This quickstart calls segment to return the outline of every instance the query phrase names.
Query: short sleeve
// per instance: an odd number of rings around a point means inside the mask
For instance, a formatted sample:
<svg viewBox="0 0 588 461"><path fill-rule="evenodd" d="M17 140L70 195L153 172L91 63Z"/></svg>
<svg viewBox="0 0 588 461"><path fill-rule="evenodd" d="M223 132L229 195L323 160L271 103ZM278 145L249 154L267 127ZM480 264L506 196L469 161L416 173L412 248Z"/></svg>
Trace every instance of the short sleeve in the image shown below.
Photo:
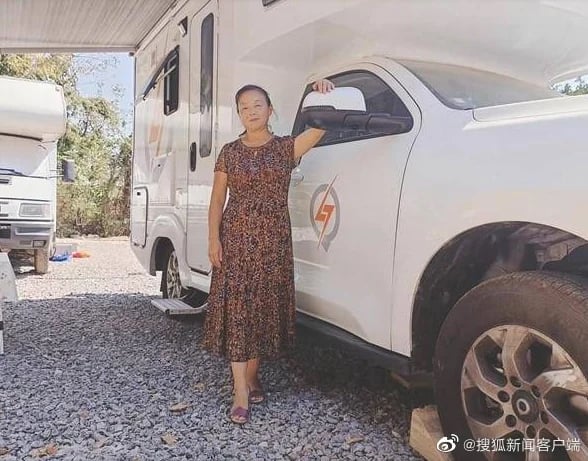
<svg viewBox="0 0 588 461"><path fill-rule="evenodd" d="M283 137L283 149L287 158L289 167L291 169L295 168L298 165L299 161L294 157L295 137L289 135Z"/></svg>
<svg viewBox="0 0 588 461"><path fill-rule="evenodd" d="M214 172L222 172L227 173L226 157L227 145L225 144L222 148L216 161L214 169Z"/></svg>

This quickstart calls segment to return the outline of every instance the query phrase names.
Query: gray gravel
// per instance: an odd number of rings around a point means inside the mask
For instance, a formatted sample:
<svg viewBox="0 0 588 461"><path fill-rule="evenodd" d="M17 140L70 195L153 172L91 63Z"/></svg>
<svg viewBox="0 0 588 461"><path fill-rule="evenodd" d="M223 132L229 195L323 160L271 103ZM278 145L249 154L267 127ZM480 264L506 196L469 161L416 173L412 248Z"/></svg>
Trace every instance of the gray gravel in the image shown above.
<svg viewBox="0 0 588 461"><path fill-rule="evenodd" d="M300 332L297 349L291 359L264 364L261 377L268 391L268 403L252 407L252 421L242 428L229 422L226 415L231 401L231 385L228 364L200 349L202 318L180 321L167 318L149 304L158 293L158 279L146 275L134 257L126 239L97 240L80 239L79 249L91 252L91 258L51 264L50 273L43 276L24 273L17 276L20 303L5 308L5 356L0 356L0 461L43 459L86 460L312 460L422 460L407 446L411 395L388 378L387 373L333 347L325 346L311 333ZM169 410L176 404L188 405L184 411ZM21 264L16 270L27 271Z"/></svg>

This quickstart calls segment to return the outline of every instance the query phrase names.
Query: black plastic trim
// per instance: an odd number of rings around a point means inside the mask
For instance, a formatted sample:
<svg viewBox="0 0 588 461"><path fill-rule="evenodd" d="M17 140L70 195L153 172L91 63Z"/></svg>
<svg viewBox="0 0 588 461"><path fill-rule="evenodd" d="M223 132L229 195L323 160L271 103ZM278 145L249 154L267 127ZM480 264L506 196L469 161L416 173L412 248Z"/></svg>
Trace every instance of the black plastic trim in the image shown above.
<svg viewBox="0 0 588 461"><path fill-rule="evenodd" d="M351 349L358 355L377 365L395 372L401 375L406 376L411 374L411 359L409 358L372 344L346 331L327 322L308 315L301 312L297 312L297 321L303 327L316 331L329 338Z"/></svg>

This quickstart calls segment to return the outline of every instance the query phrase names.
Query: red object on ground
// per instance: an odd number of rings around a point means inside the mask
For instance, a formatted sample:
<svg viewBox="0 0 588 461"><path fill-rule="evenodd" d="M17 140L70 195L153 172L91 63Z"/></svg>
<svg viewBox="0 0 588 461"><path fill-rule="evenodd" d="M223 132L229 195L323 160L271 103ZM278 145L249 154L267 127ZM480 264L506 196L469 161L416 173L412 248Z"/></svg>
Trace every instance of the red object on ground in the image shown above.
<svg viewBox="0 0 588 461"><path fill-rule="evenodd" d="M84 251L76 251L72 253L72 256L75 258L85 258L90 257L90 254L88 252Z"/></svg>

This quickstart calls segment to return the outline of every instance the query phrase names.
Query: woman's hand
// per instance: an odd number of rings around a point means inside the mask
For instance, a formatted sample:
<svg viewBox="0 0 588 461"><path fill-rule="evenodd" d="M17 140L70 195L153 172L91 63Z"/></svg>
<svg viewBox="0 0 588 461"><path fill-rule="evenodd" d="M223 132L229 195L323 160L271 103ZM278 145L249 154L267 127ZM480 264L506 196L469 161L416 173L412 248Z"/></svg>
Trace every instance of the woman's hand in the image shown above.
<svg viewBox="0 0 588 461"><path fill-rule="evenodd" d="M221 243L219 239L214 239L209 241L208 256L211 263L214 267L221 268L222 258L222 248Z"/></svg>
<svg viewBox="0 0 588 461"><path fill-rule="evenodd" d="M313 91L317 91L321 93L327 93L335 88L335 87L334 83L329 80L325 79L320 79L313 83L312 87Z"/></svg>

